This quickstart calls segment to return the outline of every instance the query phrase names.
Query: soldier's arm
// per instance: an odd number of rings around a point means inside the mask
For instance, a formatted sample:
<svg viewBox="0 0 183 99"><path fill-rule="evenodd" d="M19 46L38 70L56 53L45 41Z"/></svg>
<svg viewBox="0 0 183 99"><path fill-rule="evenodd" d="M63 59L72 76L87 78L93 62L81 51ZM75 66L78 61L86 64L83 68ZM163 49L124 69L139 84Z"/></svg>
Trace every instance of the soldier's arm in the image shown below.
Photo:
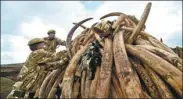
<svg viewBox="0 0 183 99"><path fill-rule="evenodd" d="M61 58L59 54L61 53L57 54L59 53L56 53L54 54L46 51L42 49L35 51L30 54L25 63L29 62L27 63L32 64L36 64L40 66L44 66L46 63L60 60L60 58ZM28 70L32 68L33 67L35 66L29 67L29 68L25 66L27 64L24 64L21 69L20 72L17 77L18 80L22 79L22 78L24 75L25 74L29 71Z"/></svg>
<svg viewBox="0 0 183 99"><path fill-rule="evenodd" d="M66 42L65 41L60 39L61 38L56 38L57 42L57 45L61 45L66 46Z"/></svg>
<svg viewBox="0 0 183 99"><path fill-rule="evenodd" d="M60 58L58 53L52 53L44 50L40 50L34 53L35 54L34 57L36 61L38 64L50 62L57 61L61 59L62 58Z"/></svg>
<svg viewBox="0 0 183 99"><path fill-rule="evenodd" d="M46 63L44 69L47 70L53 70L58 68L63 69L65 69L66 68L69 61L69 58L67 57L62 58L60 61L50 62Z"/></svg>
<svg viewBox="0 0 183 99"><path fill-rule="evenodd" d="M17 81L21 80L24 75L28 72L28 69L24 64L20 70L19 74L17 76Z"/></svg>
<svg viewBox="0 0 183 99"><path fill-rule="evenodd" d="M69 61L68 54L67 56L66 50L63 50L59 52L54 55L57 55L51 58L57 57L55 58L60 58L58 59L50 59L50 57L45 57L41 60L38 61L38 64L42 66L45 70L51 70L59 68L63 69L68 65L66 65ZM49 52L45 54L51 54Z"/></svg>

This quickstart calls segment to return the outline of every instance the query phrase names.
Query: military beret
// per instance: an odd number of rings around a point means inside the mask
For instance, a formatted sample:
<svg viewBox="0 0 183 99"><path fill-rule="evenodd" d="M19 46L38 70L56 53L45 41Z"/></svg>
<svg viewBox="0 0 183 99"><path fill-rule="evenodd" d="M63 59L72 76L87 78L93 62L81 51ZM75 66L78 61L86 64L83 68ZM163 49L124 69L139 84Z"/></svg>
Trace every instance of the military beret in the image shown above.
<svg viewBox="0 0 183 99"><path fill-rule="evenodd" d="M40 38L35 38L31 40L28 42L28 44L29 46L33 44L44 42L44 40Z"/></svg>
<svg viewBox="0 0 183 99"><path fill-rule="evenodd" d="M49 30L47 33L47 34L51 33L55 33L56 31L52 29L53 30Z"/></svg>

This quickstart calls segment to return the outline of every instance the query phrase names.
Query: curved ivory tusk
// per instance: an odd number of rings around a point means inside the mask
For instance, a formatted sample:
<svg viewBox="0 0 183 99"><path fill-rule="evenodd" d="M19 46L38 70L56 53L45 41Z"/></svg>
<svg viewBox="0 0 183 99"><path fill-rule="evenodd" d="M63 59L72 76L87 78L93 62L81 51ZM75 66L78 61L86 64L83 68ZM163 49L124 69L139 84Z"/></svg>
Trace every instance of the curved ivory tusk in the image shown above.
<svg viewBox="0 0 183 99"><path fill-rule="evenodd" d="M97 24L99 23L97 22L95 23L90 27L93 27Z"/></svg>
<svg viewBox="0 0 183 99"><path fill-rule="evenodd" d="M150 1L146 6L146 7L141 17L141 19L139 23L137 25L135 29L132 33L128 40L127 41L128 44L132 44L134 40L135 42L136 38L140 33L140 32L142 29L146 21L150 11L152 3Z"/></svg>
<svg viewBox="0 0 183 99"><path fill-rule="evenodd" d="M83 25L80 25L80 27L82 27L84 29L88 28L87 27ZM72 23L75 25L78 23L74 22Z"/></svg>
<svg viewBox="0 0 183 99"><path fill-rule="evenodd" d="M71 58L70 48L71 46L71 40L75 30L82 24L87 21L92 19L94 18L89 18L85 19L76 24L70 31L67 36L66 42L66 46L68 53L69 57Z"/></svg>
<svg viewBox="0 0 183 99"><path fill-rule="evenodd" d="M111 16L119 16L124 13L118 12L112 12L110 13L109 13L101 17L100 20Z"/></svg>

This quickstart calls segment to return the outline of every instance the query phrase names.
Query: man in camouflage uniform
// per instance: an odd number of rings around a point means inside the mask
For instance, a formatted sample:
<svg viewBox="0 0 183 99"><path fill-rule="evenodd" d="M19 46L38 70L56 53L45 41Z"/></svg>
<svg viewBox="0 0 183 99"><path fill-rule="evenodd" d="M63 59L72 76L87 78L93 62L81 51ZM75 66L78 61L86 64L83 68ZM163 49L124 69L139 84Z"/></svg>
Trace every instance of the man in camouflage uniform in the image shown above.
<svg viewBox="0 0 183 99"><path fill-rule="evenodd" d="M39 82L43 82L44 79L42 79L40 78L44 78L48 72L45 70L47 70L51 67L52 68L54 69L59 68L68 62L68 57L65 53L65 51L61 51L57 53L51 53L47 51L44 50L45 45L44 44L44 40L40 38L34 38L28 42L28 44L32 52L31 52L26 61L22 67L19 74L17 78L18 81L13 85L13 89L9 95L8 94L7 98L18 98L22 97L23 98L27 98L29 97L29 93L33 92L33 94L36 90L37 84ZM47 63L52 63L51 65L47 65ZM53 68L53 66L60 66L58 67ZM39 80L43 80L41 81ZM63 57L60 57L61 56Z"/></svg>
<svg viewBox="0 0 183 99"><path fill-rule="evenodd" d="M49 30L47 33L48 35L49 36L44 38L46 47L46 50L50 52L56 52L56 48L60 45L61 45L65 46L66 44L66 42L56 37L55 36L56 31L54 30Z"/></svg>

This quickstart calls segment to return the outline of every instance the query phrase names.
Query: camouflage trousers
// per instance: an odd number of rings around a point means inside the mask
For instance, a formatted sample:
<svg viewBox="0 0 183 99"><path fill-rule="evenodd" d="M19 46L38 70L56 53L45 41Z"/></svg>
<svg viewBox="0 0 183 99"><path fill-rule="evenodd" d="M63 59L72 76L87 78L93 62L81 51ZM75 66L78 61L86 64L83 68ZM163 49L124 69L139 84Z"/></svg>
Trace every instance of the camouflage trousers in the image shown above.
<svg viewBox="0 0 183 99"><path fill-rule="evenodd" d="M13 85L13 86L12 90L8 96L6 97L9 98L28 98L29 92L30 91L24 91L20 90L20 88L23 83L24 82L19 81L17 82Z"/></svg>

